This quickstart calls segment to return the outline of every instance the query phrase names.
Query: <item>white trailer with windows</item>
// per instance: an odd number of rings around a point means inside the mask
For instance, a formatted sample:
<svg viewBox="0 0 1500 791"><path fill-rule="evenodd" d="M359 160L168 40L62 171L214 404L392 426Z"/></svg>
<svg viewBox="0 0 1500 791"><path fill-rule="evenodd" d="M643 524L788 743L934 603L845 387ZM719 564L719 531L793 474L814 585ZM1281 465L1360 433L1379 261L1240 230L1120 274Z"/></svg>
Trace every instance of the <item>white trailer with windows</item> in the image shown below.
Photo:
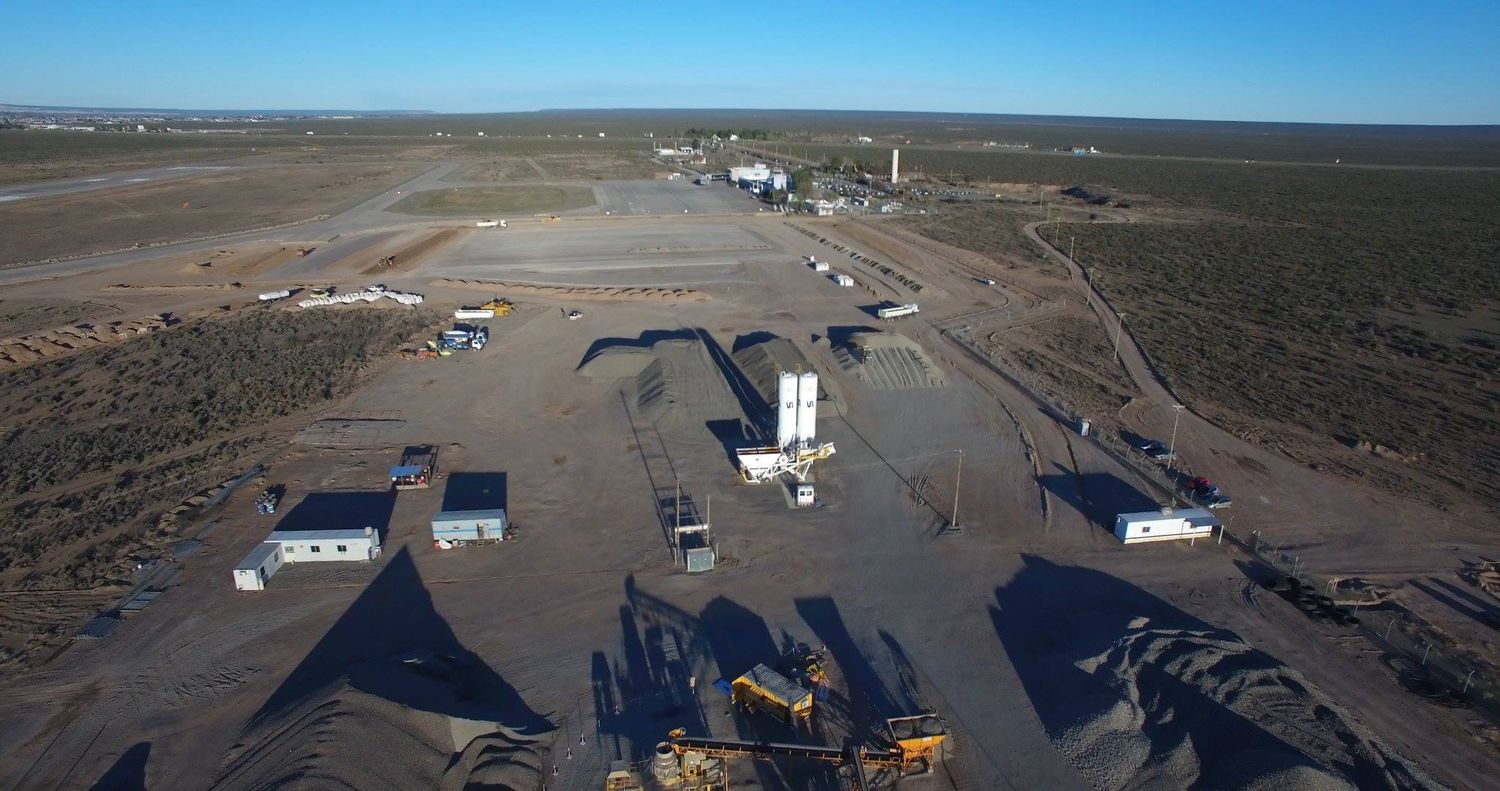
<svg viewBox="0 0 1500 791"><path fill-rule="evenodd" d="M360 529L345 529L272 532L265 542L280 544L287 563L337 561L372 561L381 553L379 534L371 526Z"/></svg>
<svg viewBox="0 0 1500 791"><path fill-rule="evenodd" d="M919 306L915 303L902 304L904 305L894 306L882 307L877 310L877 315L880 319L889 321L910 315L916 315L919 311Z"/></svg>
<svg viewBox="0 0 1500 791"><path fill-rule="evenodd" d="M1214 528L1220 525L1220 521L1209 510L1196 508L1175 510L1169 507L1154 511L1118 514L1115 526L1115 536L1124 544L1203 537L1210 536Z"/></svg>
<svg viewBox="0 0 1500 791"><path fill-rule="evenodd" d="M280 544L263 542L253 550L234 568L233 575L236 590L247 591L257 591L264 590L266 584L286 561Z"/></svg>
<svg viewBox="0 0 1500 791"><path fill-rule="evenodd" d="M476 543L498 542L505 539L507 528L506 512L502 509L485 509L461 511L445 511L437 513L431 522L435 546L442 549Z"/></svg>

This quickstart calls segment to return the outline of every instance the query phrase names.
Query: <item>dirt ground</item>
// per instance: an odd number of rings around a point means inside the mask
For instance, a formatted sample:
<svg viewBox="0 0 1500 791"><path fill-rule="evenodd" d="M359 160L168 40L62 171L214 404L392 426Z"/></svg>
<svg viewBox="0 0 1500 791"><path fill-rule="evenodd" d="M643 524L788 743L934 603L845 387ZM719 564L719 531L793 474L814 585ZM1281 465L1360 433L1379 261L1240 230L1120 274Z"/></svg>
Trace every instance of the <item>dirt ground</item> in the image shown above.
<svg viewBox="0 0 1500 791"><path fill-rule="evenodd" d="M671 728L719 738L878 744L883 718L933 708L944 718L955 750L932 777L901 780L899 788L1111 788L1208 785L1273 788L1483 786L1500 771L1495 729L1480 711L1435 704L1402 686L1402 667L1357 630L1313 620L1263 584L1265 571L1228 541L1121 546L1109 532L1115 514L1159 505L1150 484L950 340L945 330L966 325L1067 392L1092 389L1124 427L1159 436L1171 407L1081 306L1051 308L1079 288L1052 263L1035 269L946 246L884 223L823 222L750 213L684 217L678 212L519 225L438 245L435 230L398 227L332 243L304 258L272 239L222 255L166 255L152 264L11 286L1 306L19 335L87 319L77 301L99 302L120 320L219 308L226 292L161 287L241 283L236 302L276 285L323 282L354 290L374 280L426 295L424 308L442 313L497 290L517 301L514 314L485 321L493 336L485 350L432 359L369 353L353 383L307 402L324 385L270 359L236 370L245 391L282 385L287 414L242 427L264 443L226 456L267 470L216 508L182 514L173 531L195 544L144 577L40 600L15 584L0 592L8 623L42 636L0 684L0 783L11 786L263 787L288 783L421 786L596 787L612 760L646 761ZM1441 605L1426 578L1454 579L1465 558L1500 553L1485 526L1305 468L1188 416L1181 419L1185 453L1235 493L1234 531L1263 530L1319 573L1359 576L1411 598L1414 611ZM783 486L742 483L731 450L766 439L765 359L793 360L820 373L817 437L838 451L813 469L820 507L792 510ZM830 683L810 732L795 736L774 720L735 712L712 686L800 642L825 647ZM269 530L372 526L384 545L375 563L291 565L260 592L235 593L230 571ZM441 551L428 524L437 510L505 507L517 539L496 545ZM668 541L680 496L711 519L718 566L704 575L686 575ZM833 771L782 761L731 764L736 787L836 789ZM431 489L392 493L386 470L414 445L436 447L441 475ZM331 327L293 347L345 346L332 327L387 308L352 304L303 313L285 305L250 309ZM102 639L61 641L91 615L148 588L161 595ZM840 288L805 265L813 254L858 277L862 288ZM1443 621L1459 635L1483 639L1482 606ZM886 324L874 312L880 302L921 302L919 316ZM391 272L361 274L371 255L410 246ZM286 487L277 515L259 516L252 502L265 487ZM45 388L66 400L94 398L66 378ZM82 351L9 371L19 377L95 352ZM875 350L876 370L858 371L858 343ZM155 330L110 349L145 348Z"/></svg>
<svg viewBox="0 0 1500 791"><path fill-rule="evenodd" d="M594 201L592 190L582 187L537 185L501 187L472 187L414 193L390 209L404 213L430 215L519 214L563 211L592 205Z"/></svg>
<svg viewBox="0 0 1500 791"><path fill-rule="evenodd" d="M416 171L407 165L323 165L296 167L238 167L154 184L149 182L108 190L0 203L0 221L8 230L0 240L0 265L128 248L137 245L180 240L277 225L338 211L356 199L407 179Z"/></svg>

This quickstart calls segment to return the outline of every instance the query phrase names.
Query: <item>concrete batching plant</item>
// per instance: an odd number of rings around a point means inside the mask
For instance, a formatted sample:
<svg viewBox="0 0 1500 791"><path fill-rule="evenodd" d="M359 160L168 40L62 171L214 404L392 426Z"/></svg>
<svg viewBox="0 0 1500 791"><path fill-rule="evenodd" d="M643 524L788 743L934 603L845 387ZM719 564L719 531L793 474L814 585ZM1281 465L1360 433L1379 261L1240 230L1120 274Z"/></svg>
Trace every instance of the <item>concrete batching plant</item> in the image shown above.
<svg viewBox="0 0 1500 791"><path fill-rule="evenodd" d="M737 454L741 473L747 482L762 483L788 473L800 481L805 480L814 461L829 458L835 451L832 443L818 444L816 440L816 421L818 377L814 372L795 373L782 371L777 378L777 392L775 437L776 445L741 449Z"/></svg>

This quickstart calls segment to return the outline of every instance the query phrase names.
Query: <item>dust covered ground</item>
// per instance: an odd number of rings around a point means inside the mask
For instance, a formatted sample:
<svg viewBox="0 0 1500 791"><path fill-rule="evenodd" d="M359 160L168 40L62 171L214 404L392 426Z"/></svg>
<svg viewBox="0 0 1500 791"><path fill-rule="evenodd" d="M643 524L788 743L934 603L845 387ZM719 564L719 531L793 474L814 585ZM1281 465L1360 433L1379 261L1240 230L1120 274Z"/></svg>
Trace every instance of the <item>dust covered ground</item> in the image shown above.
<svg viewBox="0 0 1500 791"><path fill-rule="evenodd" d="M732 712L713 685L802 642L824 647L830 683L807 741L880 743L884 718L933 708L945 719L955 750L932 776L901 781L900 788L1117 788L1190 785L1284 788L1481 786L1499 771L1494 730L1479 710L1441 706L1407 690L1389 660L1360 631L1313 620L1263 585L1263 571L1228 542L1121 547L1108 531L1115 512L1155 508L1160 493L941 333L983 319L1016 362L1071 359L1056 388L1095 387L1101 407L1127 401L1122 423L1160 425L1158 394L1126 367L1110 371L1113 339L1081 309L1047 308L1079 285L1060 275L945 245L884 223L822 222L740 210L733 190L680 194L715 214L687 216L660 185L609 187L641 208L629 215L520 222L492 233L409 226L384 210L411 181L358 211L365 224L301 257L299 240L268 236L217 249L164 249L158 258L10 286L0 307L16 336L172 314L184 323L0 369L16 458L47 460L7 475L13 506L53 502L43 518L18 518L3 592L6 633L25 634L0 684L0 782L21 787L109 786L275 788L338 784L457 788L596 787L612 760L644 761L672 727L715 737L785 741L793 736L772 719ZM1322 571L1357 573L1404 596L1414 574L1456 579L1462 559L1500 551L1482 525L1297 466L1259 447L1184 421L1203 458L1249 460L1215 476L1236 492L1235 525L1301 541L1302 558ZM818 436L838 451L813 469L820 507L793 511L783 486L742 484L732 449L767 440L771 374L788 366L820 373ZM229 572L270 530L371 526L385 548L375 563L293 565L256 593L234 593ZM498 294L511 297L515 312L489 320L490 346L433 360L390 353L435 331L433 317ZM312 309L253 305L255 291L328 285L351 291L375 281L427 295L421 310L360 305ZM434 548L429 521L437 510L506 508L517 540L456 551ZM712 521L718 568L702 576L683 573L668 540L681 503ZM741 788L837 788L834 771L782 761L730 765ZM432 489L391 492L387 471L412 445L436 448L441 473ZM62 641L91 617L146 589L160 596L101 640ZM152 520L260 462L267 468L217 505L178 510L164 535ZM805 266L805 255L827 258L861 284L842 289ZM888 325L874 316L881 302L922 302L919 317ZM131 550L84 535L101 522L137 537ZM285 494L276 516L258 516L252 501L271 486ZM1454 619L1456 633L1481 636L1478 620ZM367 269L394 250L395 267ZM1418 543L1406 526L1431 525Z"/></svg>

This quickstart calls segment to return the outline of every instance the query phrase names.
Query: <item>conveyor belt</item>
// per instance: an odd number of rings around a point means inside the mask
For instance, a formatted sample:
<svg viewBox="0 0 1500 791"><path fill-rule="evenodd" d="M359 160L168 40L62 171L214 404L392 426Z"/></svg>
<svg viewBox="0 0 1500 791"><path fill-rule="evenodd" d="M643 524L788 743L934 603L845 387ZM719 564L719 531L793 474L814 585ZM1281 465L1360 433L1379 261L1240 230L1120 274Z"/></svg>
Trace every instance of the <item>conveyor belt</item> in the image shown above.
<svg viewBox="0 0 1500 791"><path fill-rule="evenodd" d="M801 758L842 765L851 754L839 748L824 746L782 743L679 737L670 740L674 750L679 753L690 751L702 753L710 757L743 758L758 760L767 760L774 757L788 757ZM903 762L898 755L886 751L860 750L857 755L863 765L879 767L901 767Z"/></svg>

